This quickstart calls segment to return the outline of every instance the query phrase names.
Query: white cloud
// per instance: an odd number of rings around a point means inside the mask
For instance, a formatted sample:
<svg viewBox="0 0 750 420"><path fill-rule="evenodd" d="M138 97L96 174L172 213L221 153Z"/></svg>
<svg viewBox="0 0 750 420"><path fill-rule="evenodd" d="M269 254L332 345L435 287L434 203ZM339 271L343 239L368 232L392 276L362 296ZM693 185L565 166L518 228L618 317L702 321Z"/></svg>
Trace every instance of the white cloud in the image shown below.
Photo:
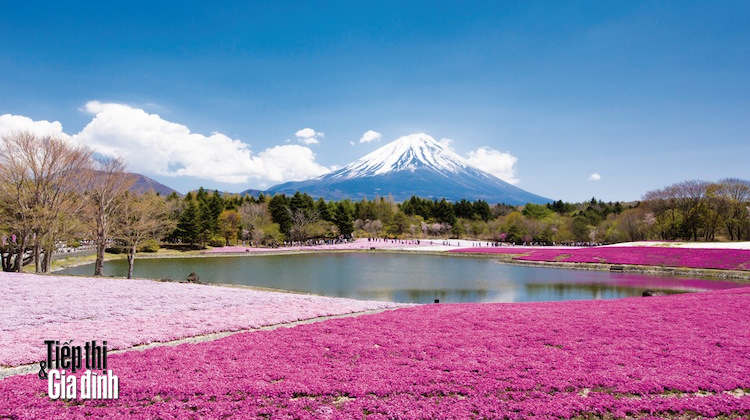
<svg viewBox="0 0 750 420"><path fill-rule="evenodd" d="M176 176L187 176L227 183L247 183L250 179L274 183L307 179L328 172L328 168L317 163L315 155L309 148L298 145L288 145L278 146L253 154L247 144L218 132L207 135L191 132L187 126L165 120L156 114L150 114L141 109L121 104L92 101L86 104L85 111L96 115L80 132L70 137L75 141L86 144L99 153L110 156L120 156L126 160L129 170L149 175ZM25 129L41 134L49 133L64 135L60 122L35 121L22 116L2 115L0 119L0 132Z"/></svg>
<svg viewBox="0 0 750 420"><path fill-rule="evenodd" d="M437 142L445 148L451 150L452 148L452 143L455 141L452 139L447 138L443 138Z"/></svg>
<svg viewBox="0 0 750 420"><path fill-rule="evenodd" d="M317 132L311 128L303 128L294 133L296 137L297 137L298 141L304 144L308 145L315 144L319 144L320 142L319 140L325 136L325 133L321 132Z"/></svg>
<svg viewBox="0 0 750 420"><path fill-rule="evenodd" d="M476 150L468 153L468 160L470 164L503 180L511 184L516 184L520 181L516 177L515 168L518 158L507 152L502 152L485 147L481 147ZM440 142L449 146L452 140L446 139L444 139Z"/></svg>
<svg viewBox="0 0 750 420"><path fill-rule="evenodd" d="M368 143L374 141L380 141L382 138L382 134L373 130L369 130L363 134L359 141L359 143Z"/></svg>
<svg viewBox="0 0 750 420"><path fill-rule="evenodd" d="M303 128L305 129L301 129L296 132L295 131L295 136L302 138L314 137L316 134L315 130L311 128Z"/></svg>
<svg viewBox="0 0 750 420"><path fill-rule="evenodd" d="M331 170L319 164L315 161L315 155L310 148L297 145L282 145L267 149L257 155L257 159L263 163L264 171L264 177L275 182L299 181L322 175Z"/></svg>
<svg viewBox="0 0 750 420"><path fill-rule="evenodd" d="M306 145L308 145L319 144L320 142L318 139L313 137L314 138L302 138L298 139L298 141Z"/></svg>
<svg viewBox="0 0 750 420"><path fill-rule="evenodd" d="M74 136L77 140L88 145L98 152L106 155L124 157L131 171L170 176L189 176L216 180L220 182L233 183L247 182L250 177L260 178L264 175L262 162L258 162L258 158L253 156L246 144L215 132L208 136L191 132L187 126L166 121L156 114L150 114L142 110L125 105L112 103L102 103L94 101L86 104L85 110L95 115L94 119L79 133Z"/></svg>
<svg viewBox="0 0 750 420"><path fill-rule="evenodd" d="M35 121L28 117L17 115L5 114L0 116L0 136L8 135L16 131L27 131L42 136L55 136L63 138L70 138L63 131L61 123L57 121L51 122L45 120Z"/></svg>
<svg viewBox="0 0 750 420"><path fill-rule="evenodd" d="M590 181L597 181L601 180L601 176L599 173L595 172L591 174L588 179Z"/></svg>

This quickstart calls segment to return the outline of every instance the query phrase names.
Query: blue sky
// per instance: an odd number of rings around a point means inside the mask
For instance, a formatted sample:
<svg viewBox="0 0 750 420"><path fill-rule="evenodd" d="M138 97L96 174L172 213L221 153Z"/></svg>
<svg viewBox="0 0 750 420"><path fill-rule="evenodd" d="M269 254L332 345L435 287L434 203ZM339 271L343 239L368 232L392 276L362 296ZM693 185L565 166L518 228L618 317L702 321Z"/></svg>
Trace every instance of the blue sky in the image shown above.
<svg viewBox="0 0 750 420"><path fill-rule="evenodd" d="M594 196L606 200L635 200L649 190L687 179L717 180L724 177L750 177L750 2L609 2L219 2L39 2L0 2L0 129L34 126L60 131L105 153L121 153L133 168L183 192L201 186L236 191L314 175L348 163L401 136L423 132L437 139L452 139L451 147L462 156L478 156L480 147L487 159L506 158L518 187L555 199L578 201ZM382 134L379 140L359 143L369 129ZM299 137L294 134L310 127L315 137Z"/></svg>

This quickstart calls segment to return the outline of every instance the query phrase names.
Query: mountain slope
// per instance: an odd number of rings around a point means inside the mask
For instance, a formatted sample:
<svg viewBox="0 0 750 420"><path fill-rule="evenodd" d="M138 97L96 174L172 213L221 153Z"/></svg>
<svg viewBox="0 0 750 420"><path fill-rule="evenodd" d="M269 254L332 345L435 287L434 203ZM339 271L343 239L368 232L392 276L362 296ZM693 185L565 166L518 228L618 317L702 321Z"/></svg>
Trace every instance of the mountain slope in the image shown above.
<svg viewBox="0 0 750 420"><path fill-rule="evenodd" d="M131 190L135 192L142 193L152 190L157 193L161 195L166 196L174 192L181 196L183 195L173 189L150 178L140 174L135 173L131 173L135 180Z"/></svg>
<svg viewBox="0 0 750 420"><path fill-rule="evenodd" d="M345 198L358 199L392 195L396 201L403 201L415 195L425 198L444 198L455 201L463 199L474 200L482 199L490 203L504 203L514 205L533 203L546 203L552 200L528 192L509 184L490 174L472 166L463 158L427 135L421 133L402 137L386 145L340 169L310 180L280 184L269 188L267 192L291 194L297 191L305 192L315 197L337 200Z"/></svg>

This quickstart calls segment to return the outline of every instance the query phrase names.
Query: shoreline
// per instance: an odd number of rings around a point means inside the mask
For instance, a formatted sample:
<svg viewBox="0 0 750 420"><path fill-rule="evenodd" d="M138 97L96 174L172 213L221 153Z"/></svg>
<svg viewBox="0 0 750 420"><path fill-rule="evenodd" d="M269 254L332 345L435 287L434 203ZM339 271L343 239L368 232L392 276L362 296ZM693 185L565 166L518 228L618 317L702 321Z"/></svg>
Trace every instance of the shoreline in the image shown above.
<svg viewBox="0 0 750 420"><path fill-rule="evenodd" d="M710 280L726 280L735 281L739 283L750 283L750 272L746 271L713 269L700 269L684 267L655 266L639 265L596 263L558 262L511 260L507 261L498 261L501 263L523 266L543 267L548 268L613 272L622 273L647 274L675 277L695 277ZM620 267L623 269L616 269Z"/></svg>
<svg viewBox="0 0 750 420"><path fill-rule="evenodd" d="M358 253L409 254L478 258L491 258L502 264L559 269L632 273L677 277L689 277L718 280L731 280L740 283L750 283L750 271L672 266L643 265L625 264L519 260L515 258L529 250L542 249L551 249L551 247L515 247L519 252L518 254L504 253L505 254L474 252L449 252L462 247L447 246L442 249L437 249L432 245L418 245L402 244L405 246L374 247L374 249L354 248L331 248L311 247L307 250L303 247L277 248L244 248L252 250L234 252L221 250L212 252L200 251L188 251L184 253L175 253L171 251L164 253L143 254L136 258L136 263L142 259L195 258L228 257L250 257L271 256ZM48 274L59 275L62 270L93 263L93 260L81 260L67 265L62 258L63 263ZM658 248L665 247L660 243L631 243L624 246L635 246L645 248L653 246ZM242 285L257 290L276 291L286 293L300 293L285 290ZM105 262L124 259L120 254L106 254ZM710 243L705 249L716 249L716 243ZM164 281L181 282L180 280L148 279L155 281ZM686 247L682 242L668 247ZM689 242L687 248L696 248L695 244ZM237 286L217 283L205 283L214 285ZM735 248L731 246L726 249Z"/></svg>

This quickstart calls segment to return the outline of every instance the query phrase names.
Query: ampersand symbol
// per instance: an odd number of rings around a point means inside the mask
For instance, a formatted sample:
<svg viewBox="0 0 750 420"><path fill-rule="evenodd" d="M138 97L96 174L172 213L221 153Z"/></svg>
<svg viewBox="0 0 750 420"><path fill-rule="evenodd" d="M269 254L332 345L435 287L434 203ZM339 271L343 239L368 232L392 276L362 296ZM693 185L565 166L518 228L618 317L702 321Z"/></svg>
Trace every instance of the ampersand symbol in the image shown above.
<svg viewBox="0 0 750 420"><path fill-rule="evenodd" d="M40 370L38 374L39 378L42 379L46 379L49 377L48 376L45 370L46 366L46 362L42 361L41 363L40 361Z"/></svg>

